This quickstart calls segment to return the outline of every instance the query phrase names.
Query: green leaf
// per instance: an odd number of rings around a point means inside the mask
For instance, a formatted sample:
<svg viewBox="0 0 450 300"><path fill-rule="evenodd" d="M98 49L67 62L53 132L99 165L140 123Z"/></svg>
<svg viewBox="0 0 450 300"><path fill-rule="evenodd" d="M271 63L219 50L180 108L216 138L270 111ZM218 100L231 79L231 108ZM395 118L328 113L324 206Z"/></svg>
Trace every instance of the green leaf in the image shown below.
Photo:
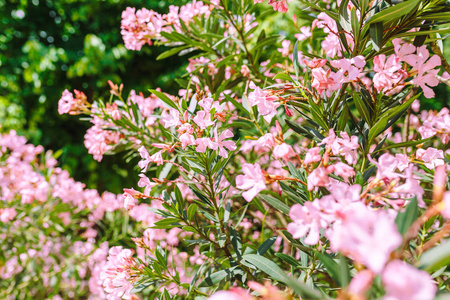
<svg viewBox="0 0 450 300"><path fill-rule="evenodd" d="M233 271L238 266L235 266L230 268L218 271L207 276L199 285L199 287L206 287L215 285L227 277L231 278L233 275Z"/></svg>
<svg viewBox="0 0 450 300"><path fill-rule="evenodd" d="M349 114L347 105L346 104L343 108L338 120L337 127L337 131L339 132L345 130L345 128L347 124L349 118Z"/></svg>
<svg viewBox="0 0 450 300"><path fill-rule="evenodd" d="M131 293L136 293L140 292L151 285L155 283L154 281L151 281L147 282L141 283L134 287L133 288L131 291Z"/></svg>
<svg viewBox="0 0 450 300"><path fill-rule="evenodd" d="M321 261L325 268L327 272L339 286L343 287L349 282L344 282L341 272L340 267L341 266L327 255L322 253L317 253L319 260Z"/></svg>
<svg viewBox="0 0 450 300"><path fill-rule="evenodd" d="M378 51L382 48L383 34L383 23L381 22L376 22L378 23L374 23L370 24L369 31L372 43L373 42L374 50Z"/></svg>
<svg viewBox="0 0 450 300"><path fill-rule="evenodd" d="M299 77L299 73L298 56L298 51L297 47L298 43L298 40L297 40L294 46L293 53L293 63L296 76L296 80L298 81Z"/></svg>
<svg viewBox="0 0 450 300"><path fill-rule="evenodd" d="M348 286L351 280L350 269L346 259L343 255L339 255L339 259L340 275L341 280L344 287Z"/></svg>
<svg viewBox="0 0 450 300"><path fill-rule="evenodd" d="M430 140L435 137L431 137L429 138L413 141L409 141L397 143L392 144L378 150L376 148L372 154L377 153L375 152L387 150L393 148L399 148L408 147L424 143L430 141Z"/></svg>
<svg viewBox="0 0 450 300"><path fill-rule="evenodd" d="M276 209L286 214L289 214L290 208L284 203L280 200L272 196L263 194L259 194L260 199L261 198L267 203L272 206Z"/></svg>
<svg viewBox="0 0 450 300"><path fill-rule="evenodd" d="M406 32L405 32L394 36L397 37L404 37L417 36L433 34L438 33L448 33L450 32L450 28L438 28L440 29L426 30L422 31Z"/></svg>
<svg viewBox="0 0 450 300"><path fill-rule="evenodd" d="M249 112L241 103L237 102L237 100L231 97L227 94L224 94L225 98L232 103L235 107L240 109L243 112Z"/></svg>
<svg viewBox="0 0 450 300"><path fill-rule="evenodd" d="M192 220L196 212L198 207L197 204L191 204L188 209L187 213L187 217L189 221Z"/></svg>
<svg viewBox="0 0 450 300"><path fill-rule="evenodd" d="M242 247L241 240L238 234L234 228L232 227L230 227L231 238L231 242L234 249L236 253L238 260L241 260Z"/></svg>
<svg viewBox="0 0 450 300"><path fill-rule="evenodd" d="M310 107L310 111L312 115L313 120L317 122L324 130L328 131L329 129L328 125L325 120L325 118L319 107L314 101L310 99L309 102Z"/></svg>
<svg viewBox="0 0 450 300"><path fill-rule="evenodd" d="M263 243L257 250L257 254L260 255L264 255L267 250L270 249L270 248L276 240L277 238L277 236L273 236L265 241Z"/></svg>
<svg viewBox="0 0 450 300"><path fill-rule="evenodd" d="M430 15L421 16L421 19L437 21L446 21L450 20L450 12L437 12L439 13L428 14Z"/></svg>
<svg viewBox="0 0 450 300"><path fill-rule="evenodd" d="M293 81L289 74L285 73L280 73L276 74L273 78L273 80L278 79L280 79L291 82Z"/></svg>
<svg viewBox="0 0 450 300"><path fill-rule="evenodd" d="M414 197L407 206L405 210L405 211L399 213L396 218L395 222L397 226L398 230L401 235L404 235L418 217L418 206L417 199L418 198Z"/></svg>
<svg viewBox="0 0 450 300"><path fill-rule="evenodd" d="M286 280L285 284L291 288L295 293L303 297L303 299L330 299L327 295L320 291L314 289L314 288L307 285L299 280L292 277L288 277Z"/></svg>
<svg viewBox="0 0 450 300"><path fill-rule="evenodd" d="M405 1L393 6L392 6L377 13L368 20L367 24L370 24L384 21L388 21L392 22L398 19L416 9L419 4L422 0L408 0L410 1Z"/></svg>
<svg viewBox="0 0 450 300"><path fill-rule="evenodd" d="M168 105L168 106L177 110L179 110L178 107L168 96L161 92L151 89L149 89L150 92L155 95L162 101Z"/></svg>
<svg viewBox="0 0 450 300"><path fill-rule="evenodd" d="M406 111L415 99L416 99L422 94L418 94L412 97L404 103L398 106L392 108L387 111L383 115L373 126L370 130L368 138L370 144L373 140L373 139L386 130L386 129L395 124L395 123Z"/></svg>
<svg viewBox="0 0 450 300"><path fill-rule="evenodd" d="M242 257L243 260L248 262L255 266L255 267L268 275L274 279L281 282L285 282L287 278L287 276L281 268L274 262L263 256L255 254L247 254Z"/></svg>
<svg viewBox="0 0 450 300"><path fill-rule="evenodd" d="M295 267L301 267L301 265L296 259L291 256L281 253L274 253L276 254L274 255L283 260L289 264Z"/></svg>
<svg viewBox="0 0 450 300"><path fill-rule="evenodd" d="M439 269L444 266L450 265L450 242L448 239L440 245L433 248L425 252L420 258L418 264L419 268L423 269L427 271L433 271Z"/></svg>
<svg viewBox="0 0 450 300"><path fill-rule="evenodd" d="M157 60L161 60L167 58L176 54L182 50L183 50L189 47L190 46L183 46L179 47L173 48L160 54L156 59Z"/></svg>
<svg viewBox="0 0 450 300"><path fill-rule="evenodd" d="M355 105L362 118L370 125L372 124L372 115L373 117L372 109L369 105L369 104L364 101L359 95L358 93L354 93L353 98Z"/></svg>
<svg viewBox="0 0 450 300"><path fill-rule="evenodd" d="M154 224L155 225L150 228L159 229L166 229L175 227L179 227L181 225L177 222L179 222L179 219L175 218L166 218L164 219L163 219L154 223Z"/></svg>

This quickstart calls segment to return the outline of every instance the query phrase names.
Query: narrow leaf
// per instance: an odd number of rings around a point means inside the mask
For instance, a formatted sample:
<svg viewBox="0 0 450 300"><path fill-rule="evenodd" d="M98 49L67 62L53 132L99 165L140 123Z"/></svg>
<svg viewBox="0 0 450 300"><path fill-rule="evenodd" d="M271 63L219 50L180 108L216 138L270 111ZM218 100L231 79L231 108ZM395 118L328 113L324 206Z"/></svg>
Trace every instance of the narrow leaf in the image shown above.
<svg viewBox="0 0 450 300"><path fill-rule="evenodd" d="M277 238L277 236L273 236L265 241L263 243L257 250L257 254L260 255L264 255L267 250L273 245Z"/></svg>
<svg viewBox="0 0 450 300"><path fill-rule="evenodd" d="M396 218L395 222L397 226L399 233L403 235L410 227L413 223L418 217L418 206L417 199L418 198L414 197L407 206L404 212L399 213Z"/></svg>
<svg viewBox="0 0 450 300"><path fill-rule="evenodd" d="M265 202L282 212L286 214L289 214L290 208L284 203L280 200L272 196L268 195L260 194L259 197L265 201Z"/></svg>
<svg viewBox="0 0 450 300"><path fill-rule="evenodd" d="M370 18L367 24L370 24L384 21L388 21L392 22L411 12L412 10L416 9L421 0L408 0L410 1L405 1L398 4L390 7L386 9L382 10Z"/></svg>

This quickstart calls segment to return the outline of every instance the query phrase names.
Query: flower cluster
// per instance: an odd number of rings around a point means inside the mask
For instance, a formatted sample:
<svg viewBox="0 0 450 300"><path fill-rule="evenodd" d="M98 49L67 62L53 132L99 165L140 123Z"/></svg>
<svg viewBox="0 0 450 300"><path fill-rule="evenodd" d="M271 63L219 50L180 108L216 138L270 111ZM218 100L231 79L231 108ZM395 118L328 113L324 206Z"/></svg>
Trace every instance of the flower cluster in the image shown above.
<svg viewBox="0 0 450 300"><path fill-rule="evenodd" d="M187 75L180 79L179 97L152 88L149 96L132 91L126 99L122 95L123 86L110 83L111 99L106 103L100 100L81 109L68 105L74 100L66 90L60 101L61 113L81 111L90 116L94 125L86 134L86 146L98 161L103 155L127 150L141 171L137 187L125 189L120 202L134 221L145 227L132 238L137 251L112 242L97 249L96 262L91 264L93 286L104 286L104 291L95 294L110 298L132 298L131 291L162 298L259 299L333 298L344 299L433 299L438 291L448 292L447 255L449 244L444 242L450 231L450 195L447 177L450 170L448 157L449 111L419 111L421 97L432 98L440 77L444 57L437 46L421 39L436 29L424 30L435 13L441 21L440 11L428 5L341 1L315 2L307 18L293 17L294 27L282 29L288 36L283 40L267 31L268 20L254 12L255 6L247 1L226 0L207 4L195 1L179 8L171 6L167 16L145 9L126 8L122 16L122 33L127 49L138 50L154 41L172 48L160 56L187 55ZM1 185L8 195L20 194L21 202L44 201L51 183L39 185L40 176L25 178L23 186L14 182ZM0 220L7 223L17 219L21 211L1 207ZM274 11L287 12L287 1L270 1ZM72 200L80 207L100 215L98 206ZM17 258L3 268L10 273ZM93 227L84 235L95 238ZM288 38L292 35L298 40L295 44Z"/></svg>
<svg viewBox="0 0 450 300"><path fill-rule="evenodd" d="M136 9L129 7L122 13L121 32L126 48L132 50L140 50L144 44L152 45L152 39L161 39L161 32L171 32L172 30L179 31L181 27L181 22L187 24L192 21L194 17L201 16L208 17L213 6L203 4L203 2L194 0L193 2L180 7L170 5L168 14L162 15L154 11L143 8L136 11Z"/></svg>
<svg viewBox="0 0 450 300"><path fill-rule="evenodd" d="M8 134L0 135L0 218L2 242L0 264L1 289L5 291L26 273L36 278L30 281L31 285L27 288L32 293L48 289L48 296L67 295L72 298L79 287L79 296L83 293L92 294L92 298L104 295L102 284L95 279L99 277L98 264L105 260L106 256L102 258L101 251L107 251L108 243L97 244L99 235L103 235L98 226L103 223L106 215L111 219L118 217L123 206L123 197L106 192L101 195L95 190L85 188L84 184L71 179L68 172L56 166L57 162L50 152L43 153L43 147L27 144L25 138L12 131ZM61 288L54 290L55 280L60 282ZM15 291L18 297L24 297L23 291Z"/></svg>

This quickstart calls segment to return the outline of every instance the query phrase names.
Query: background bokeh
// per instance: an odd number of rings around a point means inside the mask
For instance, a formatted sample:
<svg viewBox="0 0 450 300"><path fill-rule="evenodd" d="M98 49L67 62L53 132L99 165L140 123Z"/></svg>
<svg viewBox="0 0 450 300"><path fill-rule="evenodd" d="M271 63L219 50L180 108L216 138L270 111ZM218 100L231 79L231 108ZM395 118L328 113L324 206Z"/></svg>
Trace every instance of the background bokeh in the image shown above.
<svg viewBox="0 0 450 300"><path fill-rule="evenodd" d="M157 62L156 57L167 49L163 47L143 47L142 51L136 52L125 49L120 32L121 13L127 6L152 9L161 13L167 13L169 5L181 5L188 1L182 0L147 1L127 0L105 0L101 1L79 0L0 0L0 132L6 132L13 128L36 145L41 144L46 148L61 152L60 163L76 180L86 183L89 188L96 188L101 192L105 190L120 193L124 187L133 187L138 180L137 171L128 165L121 155L113 156L105 156L101 163L97 163L87 151L83 144L83 137L90 124L80 121L78 117L66 115L60 116L57 111L57 103L64 89L78 89L84 91L90 100L109 97L108 80L125 85L125 95L132 89L145 92L150 88L160 87L165 92L176 94L179 88L174 79L184 74L188 59L176 56ZM441 84L436 90L436 99L422 99L422 109L438 109L449 104L449 88ZM288 36L294 41L293 32L289 32L285 19L278 23L279 14L273 14L267 20L266 28ZM450 39L446 39L444 47L446 56L450 58ZM302 13L299 9L296 13L301 19ZM261 11L270 7L261 6Z"/></svg>
<svg viewBox="0 0 450 300"><path fill-rule="evenodd" d="M174 78L184 73L186 60L176 56L167 60L156 61L156 57L167 49L163 47L145 47L139 52L125 50L120 32L121 12L128 6L140 8L144 7L166 13L169 5L180 5L187 1L178 0L156 1L129 1L107 0L103 1L77 0L67 0L49 1L42 0L22 1L2 0L0 4L0 117L1 131L6 132L13 128L24 135L33 143L42 145L47 149L62 150L60 161L75 179L84 182L91 188L119 193L124 186L133 187L137 180L137 173L125 163L122 156L106 156L101 163L97 163L87 152L83 144L83 137L90 124L70 115L60 116L57 111L57 103L64 88L84 90L89 99L109 97L108 79L116 83L124 82L126 95L130 89L146 92L149 88L159 87L170 93L176 93L178 88Z"/></svg>

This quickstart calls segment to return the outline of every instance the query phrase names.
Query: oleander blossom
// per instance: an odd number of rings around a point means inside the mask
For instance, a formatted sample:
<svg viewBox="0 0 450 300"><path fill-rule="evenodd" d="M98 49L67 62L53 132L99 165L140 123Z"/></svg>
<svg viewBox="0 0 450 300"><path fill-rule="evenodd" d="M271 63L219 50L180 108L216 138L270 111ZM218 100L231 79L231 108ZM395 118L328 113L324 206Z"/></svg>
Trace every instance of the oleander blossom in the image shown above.
<svg viewBox="0 0 450 300"><path fill-rule="evenodd" d="M245 175L238 175L236 178L236 188L243 190L247 190L242 193L243 198L248 202L249 202L262 191L266 189L265 176L258 163L253 164L245 163L242 166L242 170Z"/></svg>
<svg viewBox="0 0 450 300"><path fill-rule="evenodd" d="M430 88L438 85L439 81L436 77L439 71L439 70L435 68L441 65L441 61L438 55L434 55L430 58L429 52L426 45L424 45L416 48L416 54L409 54L404 56L404 61L405 61L414 68L410 71L417 74L410 82L415 85L421 87L423 91L426 98L433 98L435 95L434 91Z"/></svg>
<svg viewBox="0 0 450 300"><path fill-rule="evenodd" d="M108 254L107 261L100 275L100 279L104 281L102 284L104 287L106 292L112 296L125 299L130 299L133 286L131 282L133 270L137 270L141 268L134 260L132 250L128 249L124 249L120 246L110 248Z"/></svg>
<svg viewBox="0 0 450 300"><path fill-rule="evenodd" d="M74 89L75 99L71 92L66 89L63 92L62 96L58 102L58 113L61 115L67 113L73 115L79 114L83 112L87 109L88 105L87 99L86 95L82 92Z"/></svg>
<svg viewBox="0 0 450 300"><path fill-rule="evenodd" d="M382 271L389 258L391 253L402 243L402 237L398 232L394 220L396 216L388 212L380 210L376 211L368 207L361 203L356 203L349 209L342 214L340 220L333 225L326 233L330 241L331 250L335 252L339 251L344 254L349 256L356 261L365 265L371 270L378 274Z"/></svg>
<svg viewBox="0 0 450 300"><path fill-rule="evenodd" d="M270 92L263 90L257 86L252 82L249 87L255 91L248 93L248 101L251 106L257 106L259 114L263 116L266 121L270 122L275 115L277 111L276 109L281 105L277 101L278 97L270 94Z"/></svg>
<svg viewBox="0 0 450 300"><path fill-rule="evenodd" d="M289 233L291 233L294 238L298 239L306 236L303 243L310 245L314 245L318 243L320 236L319 230L326 228L329 224L326 219L322 217L322 209L320 206L319 201L320 200L316 199L312 202L305 202L304 205L294 204L291 209L289 215L293 222L288 225L287 229Z"/></svg>
<svg viewBox="0 0 450 300"><path fill-rule="evenodd" d="M85 139L84 144L87 149L89 154L93 155L94 159L100 162L102 159L104 154L114 148L114 146L118 144L120 139L120 133L110 130L102 129L113 125L107 122L106 122L95 116L91 122L95 125L88 129L84 137Z"/></svg>
<svg viewBox="0 0 450 300"><path fill-rule="evenodd" d="M179 7L172 5L169 8L169 13L165 15L162 15L154 11L144 8L137 10L135 8L127 7L122 13L121 28L121 32L126 48L130 50L135 50L139 51L145 44L152 45L152 40L157 39L161 39L161 32L172 32L172 25L176 31L181 31L180 19L186 24L190 23L195 17L204 15L208 19L213 6L203 4L203 2L194 0L193 2Z"/></svg>
<svg viewBox="0 0 450 300"><path fill-rule="evenodd" d="M404 79L406 79L408 75L403 69L398 56L394 55L387 57L383 54L379 55L380 56L375 56L373 60L374 66L374 70L375 74L373 78L373 83L375 88L378 92L382 92L387 95L392 95L399 92L403 89L404 85Z"/></svg>
<svg viewBox="0 0 450 300"><path fill-rule="evenodd" d="M55 276L61 279L60 294L66 294L79 288L85 293L89 288L90 294L102 298L107 298L98 282L99 271L97 265L102 263L101 251L105 250L106 244L96 245L97 230L95 226L101 223L105 214L120 210L123 205L123 197L106 192L101 195L95 190L85 189L85 185L70 178L68 172L56 166L57 162L52 156L51 152L43 153L43 147L27 144L25 138L12 132L0 135L0 211L0 223L5 230L2 234L2 239L16 239L23 232L28 231L32 223L33 230L40 229L52 230L52 234L47 236L43 234L36 235L33 243L27 243L25 248L12 251L1 247L4 260L0 267L0 276L4 282L16 282L18 273L25 272L35 275L36 269L30 262L36 263L43 266L38 273L42 280L42 284L45 289L51 289L51 278ZM45 207L47 215L54 215L57 222L45 220L42 224L34 223L33 207ZM78 235L67 240L62 233L70 233L73 227L77 227ZM76 256L77 268L74 275L73 260ZM40 159L45 158L45 163Z"/></svg>
<svg viewBox="0 0 450 300"><path fill-rule="evenodd" d="M441 142L445 144L449 142L450 132L450 114L448 108L444 108L437 113L431 111L426 114L426 118L423 121L423 125L418 128L419 133L421 134L422 138L429 138L435 135L440 138Z"/></svg>
<svg viewBox="0 0 450 300"><path fill-rule="evenodd" d="M386 294L383 299L386 300L434 300L437 289L436 285L430 275L426 271L421 271L402 261L398 260L392 260L386 267L381 276Z"/></svg>

